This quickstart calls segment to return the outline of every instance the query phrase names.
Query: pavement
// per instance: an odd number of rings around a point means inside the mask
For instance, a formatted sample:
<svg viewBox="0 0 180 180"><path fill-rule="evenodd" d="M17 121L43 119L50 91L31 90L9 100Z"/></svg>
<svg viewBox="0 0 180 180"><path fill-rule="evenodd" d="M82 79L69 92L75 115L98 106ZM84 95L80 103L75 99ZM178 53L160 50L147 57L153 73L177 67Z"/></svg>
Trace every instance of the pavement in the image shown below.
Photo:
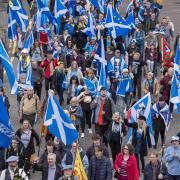
<svg viewBox="0 0 180 180"><path fill-rule="evenodd" d="M176 33L180 32L180 25L179 21L180 13L180 0L164 0L163 10L161 12L161 17L165 16L169 16L174 24ZM10 117L15 131L19 128L20 128L18 112L17 111L17 107L16 98L15 96L10 94L10 89L7 77L5 77L5 89L10 101ZM180 116L176 114L173 114L173 120L168 131L166 135L166 144L168 145L170 137L178 132L180 132ZM5 4L1 2L3 0L0 0L0 9L1 13L0 22L0 30L3 26L7 28L7 23L6 4ZM85 137L86 138L80 138L80 144L83 149L86 150L89 145L91 144L91 135L89 134L88 133L86 128ZM41 179L41 173L37 172L36 172L30 176L32 180L37 180ZM124 2L124 3L121 14L124 14L126 8L129 1L131 0L122 1ZM43 151L45 143L45 142L42 138L41 148L41 152ZM14 69L16 70L17 60L16 58L13 62ZM38 122L35 126L36 131L39 132L39 124ZM44 99L43 96L45 95L45 91L43 87L42 94L42 99ZM5 37L0 34L1 38L3 37L4 38ZM159 149L156 151L160 153ZM160 78L161 74L159 74Z"/></svg>

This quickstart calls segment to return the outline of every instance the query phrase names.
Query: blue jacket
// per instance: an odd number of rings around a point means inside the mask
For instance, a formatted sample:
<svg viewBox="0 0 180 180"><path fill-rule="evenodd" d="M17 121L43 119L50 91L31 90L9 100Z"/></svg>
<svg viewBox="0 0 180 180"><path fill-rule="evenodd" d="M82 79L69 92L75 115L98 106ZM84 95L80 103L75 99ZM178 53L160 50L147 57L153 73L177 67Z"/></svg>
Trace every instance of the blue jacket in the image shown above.
<svg viewBox="0 0 180 180"><path fill-rule="evenodd" d="M112 166L110 161L107 157L103 156L102 157L100 161L100 166L99 170L101 170L97 173L99 174L98 180L112 180ZM88 175L88 179L91 180L97 180L96 175L97 165L96 160L97 162L96 156L93 156L91 159L89 166Z"/></svg>
<svg viewBox="0 0 180 180"><path fill-rule="evenodd" d="M164 156L165 160L168 164L167 169L168 167L168 173L171 175L180 175L180 145L176 148L175 148L172 146L168 147L166 151ZM173 157L173 153L176 152L177 156L175 157Z"/></svg>

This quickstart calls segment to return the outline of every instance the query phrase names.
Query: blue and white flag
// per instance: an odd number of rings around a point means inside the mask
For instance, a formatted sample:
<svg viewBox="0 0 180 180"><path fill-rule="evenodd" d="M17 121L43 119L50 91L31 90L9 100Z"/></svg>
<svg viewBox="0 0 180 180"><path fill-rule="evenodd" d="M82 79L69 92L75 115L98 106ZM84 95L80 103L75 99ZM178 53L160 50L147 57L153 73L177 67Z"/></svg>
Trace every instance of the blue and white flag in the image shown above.
<svg viewBox="0 0 180 180"><path fill-rule="evenodd" d="M128 14L132 11L133 4L133 0L128 4L126 11L127 15Z"/></svg>
<svg viewBox="0 0 180 180"><path fill-rule="evenodd" d="M97 0L89 0L90 3L96 8L100 11L102 12L100 13L105 13L105 4L104 0L99 0L101 1Z"/></svg>
<svg viewBox="0 0 180 180"><path fill-rule="evenodd" d="M151 96L149 92L148 94L144 96L133 105L128 111L128 114L130 111L130 117L131 117L130 121L133 122L137 122L137 120L140 114L141 115L142 115L146 117L146 122L149 127L150 136L151 140L151 144L154 145L155 145L154 137L153 132L152 124L151 107ZM132 128L129 128L128 131L128 141L130 142L132 139Z"/></svg>
<svg viewBox="0 0 180 180"><path fill-rule="evenodd" d="M174 61L174 74L172 78L171 92L171 96L170 101L177 106L177 111L180 115L180 43L179 43L176 50L176 55Z"/></svg>
<svg viewBox="0 0 180 180"><path fill-rule="evenodd" d="M42 0L35 0L37 1L37 5L38 9L42 15L47 15L45 16L49 19L49 23L50 22L55 25L56 25L56 19L51 13L49 8L47 4L47 2L43 2Z"/></svg>
<svg viewBox="0 0 180 180"><path fill-rule="evenodd" d="M75 17L76 5L76 0L68 0L68 9L70 13L73 17Z"/></svg>
<svg viewBox="0 0 180 180"><path fill-rule="evenodd" d="M26 77L25 84L28 85L32 86L32 68L31 63L30 61L27 68Z"/></svg>
<svg viewBox="0 0 180 180"><path fill-rule="evenodd" d="M94 82L86 78L83 78L84 83L88 90L91 94L94 98L96 95L96 87Z"/></svg>
<svg viewBox="0 0 180 180"><path fill-rule="evenodd" d="M120 82L118 83L117 92L116 90L116 95L120 95L119 96L125 97L126 93L132 93L133 88L132 87L132 79L129 74L127 77L125 77L122 75L120 79Z"/></svg>
<svg viewBox="0 0 180 180"><path fill-rule="evenodd" d="M105 51L103 38L101 36L101 38L98 43L98 47L94 57L94 61L95 59L97 64L98 70L98 75L100 75L101 65L103 64L105 67L106 70L107 62L105 58Z"/></svg>
<svg viewBox="0 0 180 180"><path fill-rule="evenodd" d="M168 130L170 125L171 119L172 121L172 116L170 112L169 107L166 103L165 105L159 112L159 103L155 103L152 108L152 116L156 116L160 115L164 121L166 128L167 132Z"/></svg>
<svg viewBox="0 0 180 180"><path fill-rule="evenodd" d="M47 126L48 126L48 130L56 137L62 141L65 145L71 145L73 142L74 141L78 139L78 133L71 120L66 114L63 110L58 101L49 90L49 95L47 105L47 107L44 120L44 125Z"/></svg>
<svg viewBox="0 0 180 180"><path fill-rule="evenodd" d="M18 88L16 79L15 74L14 72L12 63L7 53L1 40L0 41L0 60L3 65L4 68L8 77L9 82L11 87L11 93L14 94L16 93L17 89Z"/></svg>
<svg viewBox="0 0 180 180"><path fill-rule="evenodd" d="M106 91L108 91L108 87L106 75L105 65L103 64L101 64L101 68L100 73L98 84L98 91L100 91L101 87L105 87Z"/></svg>
<svg viewBox="0 0 180 180"><path fill-rule="evenodd" d="M19 1L20 0L13 0L12 4L10 4L11 13L13 20L16 20L17 24L18 24L22 31L22 32L26 32L27 31L28 23L28 16L22 5Z"/></svg>
<svg viewBox="0 0 180 180"><path fill-rule="evenodd" d="M68 11L66 7L62 4L61 0L55 0L54 14L56 19L57 24L56 27L56 33L58 33L60 29L60 25L61 21L60 23L61 18L65 13L66 15L67 10Z"/></svg>
<svg viewBox="0 0 180 180"><path fill-rule="evenodd" d="M24 48L23 49L27 52L29 53L31 47L33 46L34 42L34 38L33 31L31 31L28 37L26 37L28 38L24 40Z"/></svg>
<svg viewBox="0 0 180 180"><path fill-rule="evenodd" d="M14 135L14 132L12 127L10 121L7 111L7 110L4 104L2 95L0 95L0 115L1 113L0 118L0 147L5 148L9 147L10 143L11 145L11 140Z"/></svg>
<svg viewBox="0 0 180 180"><path fill-rule="evenodd" d="M17 20L13 19L11 10L9 7L8 25L8 39L11 39L13 41L17 39L17 34L16 21Z"/></svg>
<svg viewBox="0 0 180 180"><path fill-rule="evenodd" d="M132 29L136 29L135 22L134 14L133 11L132 11L127 18L126 21L131 28Z"/></svg>
<svg viewBox="0 0 180 180"><path fill-rule="evenodd" d="M118 13L113 9L111 5L108 5L107 11L106 22L105 26L111 34L112 37L115 38L119 36L124 36L128 35L129 31L130 29L131 31L131 28L126 21L122 19Z"/></svg>
<svg viewBox="0 0 180 180"><path fill-rule="evenodd" d="M91 38L96 36L96 30L93 20L92 15L89 11L88 15L88 19L87 26L84 30L83 28L83 31L90 39L93 39Z"/></svg>

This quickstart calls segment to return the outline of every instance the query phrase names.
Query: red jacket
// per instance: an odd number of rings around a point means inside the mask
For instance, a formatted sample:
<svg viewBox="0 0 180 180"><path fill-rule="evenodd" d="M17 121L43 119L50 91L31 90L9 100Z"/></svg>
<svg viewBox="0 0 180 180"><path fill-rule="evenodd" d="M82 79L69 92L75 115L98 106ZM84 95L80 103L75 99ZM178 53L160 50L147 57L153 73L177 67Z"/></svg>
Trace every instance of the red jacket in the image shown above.
<svg viewBox="0 0 180 180"><path fill-rule="evenodd" d="M136 159L134 155L131 155L127 161L127 167L126 169L128 177L128 180L139 180L139 176L138 171L137 163ZM114 165L115 172L116 171L121 167L121 165L123 158L123 154L120 153L116 158Z"/></svg>
<svg viewBox="0 0 180 180"><path fill-rule="evenodd" d="M45 60L41 62L40 67L44 68L44 72L45 78L49 79L50 77L50 64L48 60L46 58ZM53 59L52 61L54 69L56 68L54 67L56 67L58 62L57 59Z"/></svg>

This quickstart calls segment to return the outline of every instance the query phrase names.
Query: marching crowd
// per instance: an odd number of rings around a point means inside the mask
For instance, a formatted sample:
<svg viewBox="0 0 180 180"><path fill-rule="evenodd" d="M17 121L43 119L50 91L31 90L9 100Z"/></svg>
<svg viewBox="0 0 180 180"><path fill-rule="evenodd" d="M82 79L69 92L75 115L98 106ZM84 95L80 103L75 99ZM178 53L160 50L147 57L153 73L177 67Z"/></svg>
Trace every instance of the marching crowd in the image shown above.
<svg viewBox="0 0 180 180"><path fill-rule="evenodd" d="M126 36L118 36L114 38L106 25L106 13L84 0L76 0L75 16L68 11L61 17L59 33L49 21L37 30L35 14L37 10L36 2L29 0L30 16L32 23L34 39L33 45L28 52L23 43L28 38L28 33L23 32L17 26L17 49L14 55L18 60L18 77L17 103L16 107L19 117L16 121L20 127L12 138L10 146L6 148L0 147L0 180L16 180L20 179L29 180L32 172L41 171L43 180L78 179L74 172L74 167L77 149L78 149L85 173L80 179L99 180L110 180L114 178L121 180L137 180L141 177L145 180L180 180L180 133L172 137L169 146L165 149L167 131L171 120L174 106L170 99L174 60L175 55L180 49L180 35L175 35L174 26L169 17L159 18L160 12L163 7L157 0L133 0L126 13L124 20L133 12L135 26L131 28ZM65 113L72 121L79 135L79 139L70 145L65 145L62 140L54 136L44 124L44 118L48 101L48 94L49 90L56 96ZM140 99L150 93L152 121L150 125L145 112L147 107L142 103L138 109L134 112L130 110ZM2 75L0 82L0 92L9 117L10 115L10 105ZM92 19L96 32L94 36L90 36L83 30L87 27L88 19L88 13L92 13ZM120 0L105 1L105 6L111 4L118 13L122 5ZM92 144L84 149L79 142L86 141L87 132L92 139ZM32 85L26 85L29 64L31 64L31 77ZM95 85L96 94L92 93L84 79L88 80ZM104 60L102 54L97 53L100 40L105 49ZM55 0L49 0L50 12L54 13ZM46 140L45 149L40 151L42 139ZM68 7L68 1L63 1L64 6ZM161 137L161 144L158 143L159 133ZM160 156L158 152L159 148L163 150ZM100 85L103 76L105 83ZM104 75L101 74L104 66ZM144 161L147 155L149 160ZM98 59L97 54L102 57ZM136 120L132 121L134 115ZM41 92L45 89L45 94Z"/></svg>

